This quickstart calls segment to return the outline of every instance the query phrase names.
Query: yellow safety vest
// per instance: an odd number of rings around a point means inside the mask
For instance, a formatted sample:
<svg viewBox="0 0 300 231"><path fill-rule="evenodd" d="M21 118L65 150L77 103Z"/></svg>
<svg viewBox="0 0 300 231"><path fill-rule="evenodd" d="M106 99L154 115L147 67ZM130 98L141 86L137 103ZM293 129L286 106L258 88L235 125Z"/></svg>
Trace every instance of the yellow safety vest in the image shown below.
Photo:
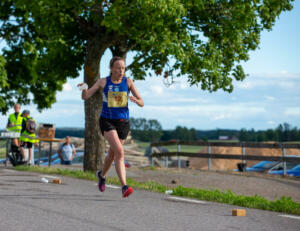
<svg viewBox="0 0 300 231"><path fill-rule="evenodd" d="M20 141L33 143L37 143L40 141L34 137L36 137L36 134L34 133L29 133L26 129L21 133L20 137ZM28 119L34 119L28 116L27 117L23 117L23 119L25 122L26 123Z"/></svg>
<svg viewBox="0 0 300 231"><path fill-rule="evenodd" d="M13 113L9 115L9 123L11 124L13 123L14 125L10 127L6 128L8 129L8 131L12 132L16 132L20 133L22 128L22 122L23 118L20 113L18 113L16 118L15 113Z"/></svg>

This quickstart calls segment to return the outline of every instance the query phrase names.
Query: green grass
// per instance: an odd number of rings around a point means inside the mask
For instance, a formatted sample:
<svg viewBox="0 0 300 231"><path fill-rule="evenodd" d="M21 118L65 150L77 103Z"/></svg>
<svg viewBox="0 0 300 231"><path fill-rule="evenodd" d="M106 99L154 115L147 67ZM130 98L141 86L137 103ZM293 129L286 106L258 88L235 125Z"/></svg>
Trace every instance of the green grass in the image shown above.
<svg viewBox="0 0 300 231"><path fill-rule="evenodd" d="M288 142L282 142L285 144L300 144L300 141L290 141Z"/></svg>
<svg viewBox="0 0 300 231"><path fill-rule="evenodd" d="M0 140L0 159L5 158L6 154L6 141L4 140Z"/></svg>
<svg viewBox="0 0 300 231"><path fill-rule="evenodd" d="M0 159L1 159L6 157L6 148L0 148Z"/></svg>
<svg viewBox="0 0 300 231"><path fill-rule="evenodd" d="M258 195L252 196L237 195L229 190L224 192L217 190L211 190L192 188L187 188L179 186L173 190L172 196L173 195L198 199L203 200L217 202L240 206L245 207L259 209L285 213L292 214L300 215L300 203L294 201L289 197L281 197L280 199L272 201L266 199ZM97 181L97 179L94 172L84 172L80 170L74 170L55 168L39 167L19 166L14 168L17 170L24 171L38 172L48 174L55 174L88 180ZM126 178L129 185L135 188L157 192L163 193L167 190L170 190L171 188L162 185L155 182L138 182L130 178ZM120 185L119 181L117 177L107 177L107 183L111 184Z"/></svg>
<svg viewBox="0 0 300 231"><path fill-rule="evenodd" d="M188 197L203 200L211 201L235 205L243 207L280 212L292 214L300 214L300 203L294 201L289 197L282 197L278 200L270 201L259 195L251 196L237 195L229 190L224 192L217 190L210 190L191 188L185 188L180 186L173 190L173 195Z"/></svg>
<svg viewBox="0 0 300 231"><path fill-rule="evenodd" d="M136 140L135 141L135 142L144 154L146 149L150 144L150 142L144 142Z"/></svg>
<svg viewBox="0 0 300 231"><path fill-rule="evenodd" d="M72 177L82 179L97 181L97 178L94 172L84 172L81 170L74 170L55 168L42 167L32 166L18 166L14 168L15 170L24 171L37 172L47 174L57 174L59 175ZM147 182L141 183L134 180L130 178L127 178L127 182L130 186L141 189L164 193L168 188L164 186L154 182ZM119 179L116 177L107 177L106 182L108 183L106 184L111 184L120 185Z"/></svg>
<svg viewBox="0 0 300 231"><path fill-rule="evenodd" d="M198 153L204 148L202 146L198 146L184 145L180 145L180 151L183 152ZM173 145L169 146L162 146L168 149L170 153L171 152L176 152L177 150L177 145Z"/></svg>
<svg viewBox="0 0 300 231"><path fill-rule="evenodd" d="M222 140L216 139L214 140L208 140L208 142L224 142L228 143L235 142L239 142L239 140Z"/></svg>

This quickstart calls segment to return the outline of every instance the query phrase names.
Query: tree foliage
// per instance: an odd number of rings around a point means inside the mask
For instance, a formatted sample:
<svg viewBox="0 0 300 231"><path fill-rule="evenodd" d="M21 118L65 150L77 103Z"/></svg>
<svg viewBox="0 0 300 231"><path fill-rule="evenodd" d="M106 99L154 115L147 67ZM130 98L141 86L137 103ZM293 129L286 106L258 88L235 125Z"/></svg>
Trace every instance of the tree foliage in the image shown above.
<svg viewBox="0 0 300 231"><path fill-rule="evenodd" d="M160 123L156 120L152 119L148 120L144 118L130 118L130 122L131 134L133 138L142 141L148 141L152 142L160 140L160 139L163 134L162 127Z"/></svg>
<svg viewBox="0 0 300 231"><path fill-rule="evenodd" d="M283 142L296 141L300 141L300 130L296 127L292 127L290 124L286 123L282 123L284 124L280 124L274 129L268 129L265 131L259 130L261 131L256 131L253 129L249 130L243 129L240 130L239 136L239 140L242 141L248 141L259 142L268 141Z"/></svg>
<svg viewBox="0 0 300 231"><path fill-rule="evenodd" d="M2 52L7 62L6 67L9 85L1 88L1 100L7 102L7 107L1 107L2 112L7 111L8 107L16 100L25 104L32 100L41 109L50 107L55 101L55 92L60 90L67 77L76 78L82 66L86 54L87 42L90 38L95 38L100 42L107 43L103 49L109 48L116 53L135 51L135 57L130 69L134 78L143 79L149 70L153 70L157 73L168 73L164 76L178 76L187 75L191 84L200 84L202 89L213 91L221 88L227 91L233 91L232 79L241 80L245 78L245 74L238 62L249 60L248 52L257 48L261 31L265 29L270 30L281 12L292 9L291 1L287 0L276 1L272 0L233 1L223 0L158 0L141 0L131 1L127 0L103 1L88 0L84 1L74 0L65 1L39 0L28 1L24 0L3 0L0 4L0 19L2 23L0 32L0 36L6 41L7 48ZM29 92L33 95L31 99Z"/></svg>
<svg viewBox="0 0 300 231"><path fill-rule="evenodd" d="M176 139L176 140L189 141L195 141L199 139L198 136L197 131L193 128L189 129L185 127L178 126L173 130L163 130L163 134L161 138L162 141L166 141Z"/></svg>
<svg viewBox="0 0 300 231"><path fill-rule="evenodd" d="M84 59L84 43L80 36L80 31L75 23L67 22L64 18L64 12L63 8L54 8L54 5L47 5L47 1L14 1L6 0L0 2L0 19L2 23L0 31L0 37L6 41L2 54L6 60L6 68L8 80L8 85L0 89L0 96L6 103L5 107L1 107L1 112L6 112L16 101L23 104L29 104L31 101L36 104L39 110L50 107L56 100L56 92L62 90L62 86L66 81L67 77L74 78L78 76Z"/></svg>
<svg viewBox="0 0 300 231"><path fill-rule="evenodd" d="M6 61L4 57L0 55L0 87L1 89L6 87L7 85L7 73L5 67ZM0 108L5 107L6 103L4 99L1 96L0 98Z"/></svg>
<svg viewBox="0 0 300 231"><path fill-rule="evenodd" d="M259 44L261 30L270 30L282 11L291 10L293 0L248 0L113 0L30 0L1 0L0 5L0 38L5 41L5 47L2 51L0 63L1 81L0 100L1 112L5 113L16 101L23 104L34 102L39 110L50 107L56 100L56 92L62 90L62 86L68 78L76 78L84 64L84 80L90 86L96 82L99 77L100 60L106 49L110 49L113 55L125 57L129 51L134 55L133 62L127 66L135 79L142 79L153 70L156 74L172 80L183 75L187 76L191 85L200 85L203 90L214 91L221 89L229 92L233 91L233 80L242 81L246 76L239 62L249 60L248 52L257 48ZM86 130L86 141L85 152L89 152L87 160L90 166L84 169L96 170L96 165L91 167L92 163L97 162L97 168L102 160L98 156L104 156L103 139L99 132L97 118L101 109L101 91L85 102ZM1 66L5 67L7 75L7 81L4 77L5 73ZM3 65L3 58L7 62Z"/></svg>

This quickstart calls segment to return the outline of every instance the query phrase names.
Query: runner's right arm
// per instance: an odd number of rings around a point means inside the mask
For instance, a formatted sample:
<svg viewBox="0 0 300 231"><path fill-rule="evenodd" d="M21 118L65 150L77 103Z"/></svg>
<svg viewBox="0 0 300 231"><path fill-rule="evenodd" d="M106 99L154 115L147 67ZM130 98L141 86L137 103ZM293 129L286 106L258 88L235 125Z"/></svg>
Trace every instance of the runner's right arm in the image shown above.
<svg viewBox="0 0 300 231"><path fill-rule="evenodd" d="M90 89L84 90L82 92L82 99L85 100L86 100L92 96L99 88L103 89L106 83L106 78L102 78L98 80L97 81ZM83 84L83 83L79 84L77 85L79 86Z"/></svg>

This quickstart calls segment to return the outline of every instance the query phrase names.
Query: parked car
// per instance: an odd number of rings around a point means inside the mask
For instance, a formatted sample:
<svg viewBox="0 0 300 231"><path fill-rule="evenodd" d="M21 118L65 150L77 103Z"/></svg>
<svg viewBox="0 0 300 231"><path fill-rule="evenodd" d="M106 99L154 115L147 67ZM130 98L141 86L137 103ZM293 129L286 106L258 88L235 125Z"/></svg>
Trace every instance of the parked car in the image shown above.
<svg viewBox="0 0 300 231"><path fill-rule="evenodd" d="M300 178L300 166L299 164L297 165L293 168L288 170L286 170L286 174L292 176L299 176ZM281 170L272 170L271 172L271 169L268 173L272 175L283 175L283 169Z"/></svg>
<svg viewBox="0 0 300 231"><path fill-rule="evenodd" d="M298 164L298 165L290 170L287 171L287 175L293 176L300 177L300 164Z"/></svg>
<svg viewBox="0 0 300 231"><path fill-rule="evenodd" d="M57 153L55 155L54 153L51 157L51 161L50 165L59 164L60 164L60 159ZM40 158L40 165L45 166L46 164L47 166L49 161L48 157L42 157L44 158Z"/></svg>
<svg viewBox="0 0 300 231"><path fill-rule="evenodd" d="M76 155L73 159L72 163L75 164L82 164L83 162L84 157L83 152L78 152L80 153L76 153Z"/></svg>
<svg viewBox="0 0 300 231"><path fill-rule="evenodd" d="M48 163L48 156L44 157L41 157L40 160L40 165L47 165ZM58 158L58 154L56 153L55 155L54 153L51 157L51 161L56 160ZM38 158L35 158L34 161L34 162L36 166L38 162Z"/></svg>
<svg viewBox="0 0 300 231"><path fill-rule="evenodd" d="M268 172L279 171L283 170L284 166L284 164L285 163L281 162L280 163L276 165L270 169L269 168ZM286 162L286 170L290 170L297 166L300 163Z"/></svg>
<svg viewBox="0 0 300 231"><path fill-rule="evenodd" d="M247 166L244 170L247 172L265 172L267 171L276 165L280 163L281 162L273 161L262 161L252 166L248 167ZM238 169L234 169L235 172L239 171Z"/></svg>
<svg viewBox="0 0 300 231"><path fill-rule="evenodd" d="M286 163L286 174L289 175L296 176L300 176L300 165L299 163L287 162ZM283 175L284 170L283 169L283 162L279 162L281 163L277 165L272 168L268 171L269 174L274 175ZM291 155L288 157L293 157L300 158L300 156Z"/></svg>

